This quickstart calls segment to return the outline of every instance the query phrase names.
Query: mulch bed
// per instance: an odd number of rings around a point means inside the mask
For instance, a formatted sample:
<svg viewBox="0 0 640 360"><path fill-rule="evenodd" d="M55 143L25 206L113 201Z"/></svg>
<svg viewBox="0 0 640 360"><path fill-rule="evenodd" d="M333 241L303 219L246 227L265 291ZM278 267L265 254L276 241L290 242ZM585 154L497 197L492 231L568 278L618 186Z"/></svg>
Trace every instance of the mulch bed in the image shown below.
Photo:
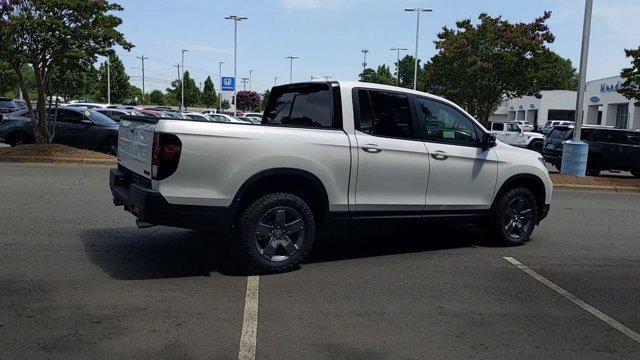
<svg viewBox="0 0 640 360"><path fill-rule="evenodd" d="M62 159L93 160L114 160L115 162L116 157L111 155L83 149L79 149L67 146L56 144L43 145L37 144L27 144L14 147L4 147L0 148L0 160L14 158L30 158L39 159L43 158Z"/></svg>
<svg viewBox="0 0 640 360"><path fill-rule="evenodd" d="M634 187L640 187L640 179L624 175L602 175L597 177L587 176L582 178L559 174L550 174L552 181L556 185L571 185L594 186L611 186Z"/></svg>

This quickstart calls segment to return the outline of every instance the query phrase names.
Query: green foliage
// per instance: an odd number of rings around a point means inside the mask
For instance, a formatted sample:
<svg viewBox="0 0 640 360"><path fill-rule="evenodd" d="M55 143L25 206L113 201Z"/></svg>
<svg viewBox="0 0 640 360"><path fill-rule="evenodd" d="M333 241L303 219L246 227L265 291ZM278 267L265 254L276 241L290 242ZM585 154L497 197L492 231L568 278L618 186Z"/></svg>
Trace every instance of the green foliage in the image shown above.
<svg viewBox="0 0 640 360"><path fill-rule="evenodd" d="M570 59L565 59L554 52L550 50L544 50L532 57L533 70L537 75L536 79L537 83L536 89L543 90L569 90L578 91L579 76L576 69L573 66Z"/></svg>
<svg viewBox="0 0 640 360"><path fill-rule="evenodd" d="M640 46L636 49L625 49L625 53L627 57L631 58L631 67L622 69L621 76L623 80L622 88L618 91L628 99L636 101L635 105L640 106Z"/></svg>
<svg viewBox="0 0 640 360"><path fill-rule="evenodd" d="M414 69L415 56L407 55L400 60L400 65L398 71L399 72L400 84L401 87L409 88L413 89ZM425 71L421 65L421 61L422 60L418 59L418 77L417 90L425 91L425 85L424 81Z"/></svg>
<svg viewBox="0 0 640 360"><path fill-rule="evenodd" d="M0 96L11 95L9 96L14 96L17 94L18 84L18 80L14 70L8 62L0 60Z"/></svg>
<svg viewBox="0 0 640 360"><path fill-rule="evenodd" d="M165 96L162 91L158 90L152 90L148 95L149 101L151 104L158 105L164 105L165 103Z"/></svg>
<svg viewBox="0 0 640 360"><path fill-rule="evenodd" d="M99 72L92 66L85 67L79 64L71 64L68 66L61 66L53 68L47 87L47 92L50 96L55 95L63 97L66 101L78 97L87 97L92 98L97 86L96 80Z"/></svg>
<svg viewBox="0 0 640 360"><path fill-rule="evenodd" d="M185 108L199 103L201 98L201 93L194 80L190 76L189 72L185 71L183 75L184 87L184 102ZM170 104L180 105L182 102L182 86L181 81L175 80L171 83L172 87L166 89L167 95L167 99Z"/></svg>
<svg viewBox="0 0 640 360"><path fill-rule="evenodd" d="M203 91L201 100L202 104L209 108L215 107L219 104L219 100L213 83L210 76L208 76L204 83Z"/></svg>
<svg viewBox="0 0 640 360"><path fill-rule="evenodd" d="M470 19L458 21L454 30L444 27L435 44L438 52L425 67L429 91L443 96L459 104L486 125L489 117L504 99L536 94L541 90L540 86L545 83L544 76L537 71L540 67L539 60L548 49L546 45L556 40L546 24L552 13L546 12L542 16L529 23L512 23L499 17L492 17L486 14L479 15L480 24L474 25Z"/></svg>
<svg viewBox="0 0 640 360"><path fill-rule="evenodd" d="M396 80L391 73L389 67L385 65L379 65L376 72L370 68L365 69L360 75L360 81L365 82L381 84L388 85L396 85Z"/></svg>
<svg viewBox="0 0 640 360"><path fill-rule="evenodd" d="M270 90L266 90L263 97L261 105L261 111L264 111L265 107L266 108L269 98L270 94Z"/></svg>
<svg viewBox="0 0 640 360"><path fill-rule="evenodd" d="M28 107L31 109L30 97L27 90L23 70L24 64L29 64L34 71L37 93L37 106L33 120L37 143L48 143L52 141L53 133L45 120L45 107L49 81L54 70L58 67L72 66L87 67L95 63L98 55L107 55L116 44L128 50L133 47L117 29L122 22L114 13L123 9L120 5L104 0L85 1L81 0L13 0L4 3L0 8L0 59L8 61L16 73Z"/></svg>
<svg viewBox="0 0 640 360"><path fill-rule="evenodd" d="M131 97L130 90L129 77L126 73L124 65L117 55L113 54L109 55L110 67L111 93L111 103L120 103ZM107 62L105 61L100 66L98 70L97 85L96 91L93 96L94 100L101 102L107 102L108 79L107 74Z"/></svg>
<svg viewBox="0 0 640 360"><path fill-rule="evenodd" d="M230 108L231 106L231 105L229 101L225 99L226 100L222 100L221 106L223 110L226 110Z"/></svg>
<svg viewBox="0 0 640 360"><path fill-rule="evenodd" d="M236 93L237 104L237 109L244 111L254 111L259 110L261 105L261 101L259 96L256 92L252 91L240 91Z"/></svg>

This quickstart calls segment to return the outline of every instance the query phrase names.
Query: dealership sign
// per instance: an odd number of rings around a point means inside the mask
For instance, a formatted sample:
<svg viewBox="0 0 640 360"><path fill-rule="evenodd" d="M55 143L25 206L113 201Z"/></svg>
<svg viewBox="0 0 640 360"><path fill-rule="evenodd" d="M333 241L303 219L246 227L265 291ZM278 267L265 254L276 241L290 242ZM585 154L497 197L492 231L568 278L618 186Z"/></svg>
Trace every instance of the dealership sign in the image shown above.
<svg viewBox="0 0 640 360"><path fill-rule="evenodd" d="M600 92L603 93L619 92L617 91L621 88L621 84L619 81L614 85L614 84L608 85L610 84L601 84L600 88Z"/></svg>
<svg viewBox="0 0 640 360"><path fill-rule="evenodd" d="M593 96L589 98L590 102L595 103L596 103L600 102L600 98L597 96Z"/></svg>
<svg viewBox="0 0 640 360"><path fill-rule="evenodd" d="M222 77L222 83L221 90L224 91L234 91L235 87L235 78L233 77Z"/></svg>

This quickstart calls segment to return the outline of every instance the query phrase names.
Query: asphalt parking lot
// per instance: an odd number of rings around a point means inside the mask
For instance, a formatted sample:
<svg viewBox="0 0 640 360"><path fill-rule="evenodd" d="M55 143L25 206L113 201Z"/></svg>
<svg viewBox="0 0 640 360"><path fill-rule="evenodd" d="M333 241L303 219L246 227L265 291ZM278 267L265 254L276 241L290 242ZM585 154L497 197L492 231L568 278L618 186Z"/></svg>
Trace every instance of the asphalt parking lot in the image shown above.
<svg viewBox="0 0 640 360"><path fill-rule="evenodd" d="M327 233L319 239L307 264L290 273L247 278L228 255L225 239L199 232L161 227L137 230L132 217L112 204L108 186L108 168L0 163L0 358L189 358L238 359L239 353L260 359L460 359L477 358L640 359L640 340L633 338L640 330L640 194L555 191L550 217L535 231L532 243L512 248L495 247L483 242L473 228L461 226L440 227L430 226L351 233ZM574 296L575 302L505 259L510 257ZM599 317L579 306L581 300L605 316ZM249 294L246 284L257 287Z"/></svg>

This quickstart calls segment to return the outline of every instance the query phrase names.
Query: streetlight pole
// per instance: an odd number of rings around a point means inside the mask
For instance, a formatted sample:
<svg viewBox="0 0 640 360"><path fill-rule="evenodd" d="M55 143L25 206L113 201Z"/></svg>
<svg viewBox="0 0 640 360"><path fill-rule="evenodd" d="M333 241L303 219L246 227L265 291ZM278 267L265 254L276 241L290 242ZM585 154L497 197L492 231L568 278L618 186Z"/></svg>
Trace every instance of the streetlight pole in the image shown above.
<svg viewBox="0 0 640 360"><path fill-rule="evenodd" d="M184 100L184 74L182 77L183 81L181 81L181 88L182 86L181 93L181 110L184 111L185 111ZM184 53L189 51L184 49L182 51L181 49L182 61L182 69L183 73L185 72L184 59Z"/></svg>
<svg viewBox="0 0 640 360"><path fill-rule="evenodd" d="M111 104L111 88L110 69L110 58L108 55L107 60L107 103L110 104Z"/></svg>
<svg viewBox="0 0 640 360"><path fill-rule="evenodd" d="M249 91L252 91L252 74L254 70L250 69L249 72Z"/></svg>
<svg viewBox="0 0 640 360"><path fill-rule="evenodd" d="M241 79L243 86L243 90L246 91L246 87L248 81L249 83L249 78L243 77Z"/></svg>
<svg viewBox="0 0 640 360"><path fill-rule="evenodd" d="M584 177L586 174L589 146L587 143L581 141L581 130L583 118L584 95L586 84L586 75L588 59L590 36L592 18L593 0L585 0L585 9L584 13L579 76L579 85L577 95L575 114L575 120L573 140L565 142L563 146L561 173L580 177Z"/></svg>
<svg viewBox="0 0 640 360"><path fill-rule="evenodd" d="M277 84L278 77L276 77L278 76L274 77L274 86L278 85Z"/></svg>
<svg viewBox="0 0 640 360"><path fill-rule="evenodd" d="M396 51L397 51L396 73L397 80L397 84L398 88L400 86L399 75L399 67L400 51L405 51L408 49L404 48L392 48L389 50Z"/></svg>
<svg viewBox="0 0 640 360"><path fill-rule="evenodd" d="M142 70L142 98L141 102L143 106L144 105L145 99L145 78L144 61L149 58L147 56L146 58L143 54L142 56L136 58L141 59L142 65L141 72Z"/></svg>
<svg viewBox="0 0 640 360"><path fill-rule="evenodd" d="M419 35L420 13L423 12L432 12L434 9L416 8L408 8L404 11L411 12L416 12L417 16L416 31L415 54L414 65L414 80L413 89L416 90L417 86L417 80L418 58L418 51Z"/></svg>
<svg viewBox="0 0 640 360"><path fill-rule="evenodd" d="M219 100L219 106L218 110L220 111L222 110L221 106L222 102L222 73L221 71L222 65L225 62L219 61L219 80L220 88L219 95L220 93Z"/></svg>
<svg viewBox="0 0 640 360"><path fill-rule="evenodd" d="M237 91L236 85L237 67L237 23L240 21L245 20L248 18L235 15L225 17L225 19L234 21L234 93L233 97L234 107L234 116L238 115L237 114L237 103L236 99Z"/></svg>
<svg viewBox="0 0 640 360"><path fill-rule="evenodd" d="M365 69L366 70L367 63L366 60L367 53L370 51L367 49L362 49L361 51L363 54L363 60L362 64L363 68L363 74Z"/></svg>
<svg viewBox="0 0 640 360"><path fill-rule="evenodd" d="M300 57L294 56L286 56L285 58L291 59L290 60L290 83L292 83L292 67L293 61L294 59L298 59Z"/></svg>

